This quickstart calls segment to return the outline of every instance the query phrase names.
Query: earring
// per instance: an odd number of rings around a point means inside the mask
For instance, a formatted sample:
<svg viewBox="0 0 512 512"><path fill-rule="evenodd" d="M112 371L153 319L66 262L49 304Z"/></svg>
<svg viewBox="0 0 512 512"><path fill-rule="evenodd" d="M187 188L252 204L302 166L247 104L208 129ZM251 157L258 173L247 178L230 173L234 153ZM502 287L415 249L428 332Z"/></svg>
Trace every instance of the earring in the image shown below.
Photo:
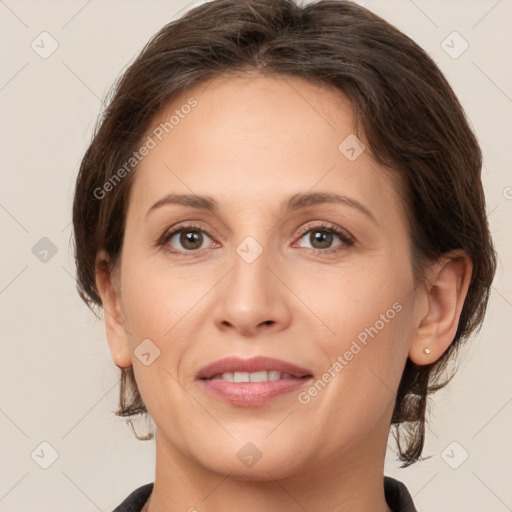
<svg viewBox="0 0 512 512"><path fill-rule="evenodd" d="M424 356L428 356L430 353L431 352L429 348L424 348L423 353L426 355Z"/></svg>
<svg viewBox="0 0 512 512"><path fill-rule="evenodd" d="M122 370L129 368L132 365L130 365L126 367L121 367L119 364L115 363L118 368ZM116 359L120 360L119 359L121 358L121 354L118 352L116 355Z"/></svg>

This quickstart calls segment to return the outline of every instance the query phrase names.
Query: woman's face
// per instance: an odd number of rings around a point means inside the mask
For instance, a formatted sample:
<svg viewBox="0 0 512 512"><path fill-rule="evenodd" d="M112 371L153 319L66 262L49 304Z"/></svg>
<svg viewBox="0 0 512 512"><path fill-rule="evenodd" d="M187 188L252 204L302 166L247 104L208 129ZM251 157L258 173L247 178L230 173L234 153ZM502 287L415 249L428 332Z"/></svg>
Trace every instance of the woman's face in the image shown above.
<svg viewBox="0 0 512 512"><path fill-rule="evenodd" d="M120 270L120 303L125 331L115 346L133 365L140 393L157 427L158 450L172 458L235 477L266 480L310 471L331 473L340 457L354 464L383 456L396 392L422 305L414 290L405 210L395 183L355 140L352 105L338 92L296 78L260 77L218 78L183 95L166 110L147 133L155 143L136 170L128 207ZM166 131L160 126L174 116Z"/></svg>

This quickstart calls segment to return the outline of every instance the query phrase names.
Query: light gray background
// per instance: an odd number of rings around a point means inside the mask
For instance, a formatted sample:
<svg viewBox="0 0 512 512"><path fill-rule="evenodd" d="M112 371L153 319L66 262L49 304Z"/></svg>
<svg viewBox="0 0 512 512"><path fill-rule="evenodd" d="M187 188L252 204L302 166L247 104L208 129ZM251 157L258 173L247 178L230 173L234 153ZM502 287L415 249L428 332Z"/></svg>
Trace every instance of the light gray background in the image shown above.
<svg viewBox="0 0 512 512"><path fill-rule="evenodd" d="M0 511L110 511L135 488L154 480L154 441L138 442L127 425L113 414L118 402L118 371L110 358L102 324L81 302L75 290L75 272L70 245L72 196L76 173L109 86L155 32L182 11L203 2L100 0L45 1L0 0L1 66L0 82L2 181L0 192L0 225L2 233L0 283L2 342L0 404ZM508 0L454 1L390 0L359 2L395 25L428 50L450 81L474 127L485 155L483 175L491 224L500 260L486 321L481 332L464 352L460 370L450 386L434 398L425 454L433 457L402 471L389 450L385 472L407 483L420 512L497 512L512 510L510 475L512 392L510 367L512 298L510 221L512 217L511 128L512 94L511 40L512 2ZM455 30L470 44L467 50L456 59L446 53L440 44ZM42 45L40 33L46 30L60 47L45 60L31 48L31 43ZM58 252L43 262L31 250L44 236L51 240ZM59 455L46 470L39 465L51 462L51 449L39 443L46 441ZM447 39L452 53L461 49L462 39Z"/></svg>

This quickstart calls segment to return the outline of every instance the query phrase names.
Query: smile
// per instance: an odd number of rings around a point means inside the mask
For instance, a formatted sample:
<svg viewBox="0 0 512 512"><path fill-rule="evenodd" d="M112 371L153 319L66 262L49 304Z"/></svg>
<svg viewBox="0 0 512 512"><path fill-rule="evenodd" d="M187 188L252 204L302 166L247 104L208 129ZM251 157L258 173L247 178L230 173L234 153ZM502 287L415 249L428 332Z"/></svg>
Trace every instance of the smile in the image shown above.
<svg viewBox="0 0 512 512"><path fill-rule="evenodd" d="M277 381L281 379L294 379L295 377L287 373L283 373L278 371L261 371L257 372L226 372L222 374L214 376L209 380L221 380L240 383L245 382L260 382Z"/></svg>
<svg viewBox="0 0 512 512"><path fill-rule="evenodd" d="M250 407L261 406L278 398L298 390L307 384L313 377L311 372L292 363L272 358L259 356L248 359L230 357L216 361L202 368L198 373L196 377L205 392L213 398L237 407Z"/></svg>

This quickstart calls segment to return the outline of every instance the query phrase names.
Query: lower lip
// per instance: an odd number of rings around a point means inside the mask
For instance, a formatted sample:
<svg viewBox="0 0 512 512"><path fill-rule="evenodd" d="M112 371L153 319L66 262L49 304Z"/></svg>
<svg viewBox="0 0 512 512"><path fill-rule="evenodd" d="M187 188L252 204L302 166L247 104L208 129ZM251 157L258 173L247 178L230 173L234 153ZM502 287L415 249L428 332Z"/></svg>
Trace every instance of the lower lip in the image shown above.
<svg viewBox="0 0 512 512"><path fill-rule="evenodd" d="M206 391L215 397L223 401L236 406L245 407L250 407L263 405L279 397L297 390L305 385L311 380L311 377L307 378L281 379L276 381L258 382L252 383L248 382L238 383L221 380L199 380Z"/></svg>

